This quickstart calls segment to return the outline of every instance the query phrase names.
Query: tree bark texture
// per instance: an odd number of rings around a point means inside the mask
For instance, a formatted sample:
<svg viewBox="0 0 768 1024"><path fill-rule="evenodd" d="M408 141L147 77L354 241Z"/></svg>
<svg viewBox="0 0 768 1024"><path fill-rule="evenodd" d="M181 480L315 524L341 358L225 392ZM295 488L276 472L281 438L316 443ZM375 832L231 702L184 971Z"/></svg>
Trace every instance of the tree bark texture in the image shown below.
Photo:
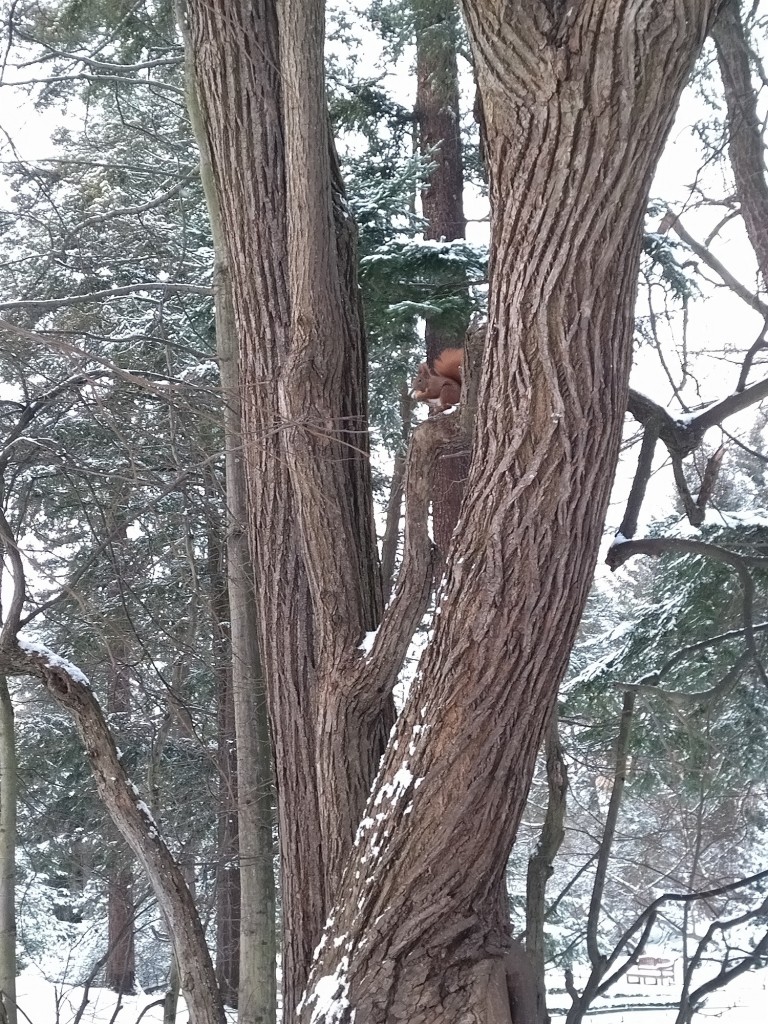
<svg viewBox="0 0 768 1024"><path fill-rule="evenodd" d="M288 346L289 305L286 281L285 186L277 17L273 0L236 0L226 3L188 2L186 12L197 86L226 239L240 352L243 438L255 566L260 583L256 591L273 736L276 773L281 870L281 898L285 923L283 935L284 1006L288 1014L299 996L326 911L326 882L319 836L320 828L314 774L314 735L307 707L312 705L315 673L309 589L298 528L296 506L283 453L282 425L277 405L278 365ZM278 548L284 553L279 573L267 554ZM268 638L280 638L280 648ZM288 807L300 809L295 817Z"/></svg>
<svg viewBox="0 0 768 1024"><path fill-rule="evenodd" d="M651 178L681 92L717 6L716 0L590 0L570 5L536 1L464 0L484 110L492 205L491 280L489 318L471 469L433 634L356 837L355 851L313 970L300 1017L304 1024L336 1021L485 1024L514 1021L516 994L507 987L508 922L502 900L505 865L522 815L536 757L570 653L597 555L625 411L642 221Z"/></svg>
<svg viewBox="0 0 768 1024"><path fill-rule="evenodd" d="M190 0L185 10L205 133L226 243L239 348L243 448L248 480L249 528L257 585L258 615L276 767L283 932L284 1015L290 1017L298 1000L392 722L389 688L361 685L360 639L378 624L382 599L373 525L368 448L364 343L357 293L354 225L346 209L328 131L322 79L323 5L316 0L306 3L234 0L215 4Z"/></svg>
<svg viewBox="0 0 768 1024"><path fill-rule="evenodd" d="M246 472L243 447L241 383L237 329L233 303L229 255L204 121L197 92L190 40L187 35L184 9L178 9L178 21L185 39L185 83L189 116L200 151L201 174L214 243L214 290L216 310L216 336L224 409L224 424L227 512L226 564L229 632L231 702L236 740L237 814L239 865L239 978L237 1002L239 1024L274 1024L276 1013L276 897L274 873L272 753L259 645L254 573L249 544Z"/></svg>
<svg viewBox="0 0 768 1024"><path fill-rule="evenodd" d="M728 112L729 155L736 185L736 192L750 242L756 254L763 287L768 287L768 186L765 168L765 150L761 120L758 114L756 93L752 83L750 51L738 0L727 0L712 29Z"/></svg>
<svg viewBox="0 0 768 1024"><path fill-rule="evenodd" d="M413 7L416 29L416 117L418 126L420 151L432 165L421 195L425 225L424 238L449 241L465 238L466 222L463 202L464 184L457 56L459 17L455 0L414 0ZM432 504L434 541L445 559L453 532L458 521L464 486L469 467L469 455L449 454L441 459L436 474ZM426 360L430 365L445 348L462 348L467 324L457 324L454 317L431 317L425 321ZM458 290L467 284L460 273L454 283Z"/></svg>

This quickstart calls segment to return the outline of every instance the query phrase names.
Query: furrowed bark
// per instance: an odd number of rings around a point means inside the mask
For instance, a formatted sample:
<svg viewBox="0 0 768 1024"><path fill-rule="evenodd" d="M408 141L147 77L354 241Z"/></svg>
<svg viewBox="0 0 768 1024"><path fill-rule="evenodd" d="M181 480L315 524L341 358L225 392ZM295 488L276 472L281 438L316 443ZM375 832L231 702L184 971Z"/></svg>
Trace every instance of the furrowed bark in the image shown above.
<svg viewBox="0 0 768 1024"><path fill-rule="evenodd" d="M277 21L274 0L235 0L214 4L190 0L185 9L195 75L227 246L239 350L244 456L248 489L249 541L259 585L256 594L276 770L281 871L281 896L284 921L282 954L284 1012L287 1018L300 995L326 913L326 882L321 847L316 838L320 830L314 770L314 726L306 711L314 699L315 676L310 596L297 523L297 511L282 447L282 422L277 403L277 381L288 346L289 304L286 277L285 182ZM280 571L276 571L273 552L281 551Z"/></svg>
<svg viewBox="0 0 768 1024"><path fill-rule="evenodd" d="M227 508L226 553L232 700L236 741L238 843L240 880L238 1017L241 1024L273 1024L276 1018L276 897L274 871L272 754L264 683L258 639L258 613L248 531L248 503L242 421L242 386L229 257L221 210L202 111L197 94L190 40L187 35L184 11L179 6L176 16L185 38L185 82L188 111L200 152L201 174L213 237L215 258L214 275L217 350L223 395Z"/></svg>
<svg viewBox="0 0 768 1024"><path fill-rule="evenodd" d="M727 0L712 30L728 110L729 156L735 179L737 195L750 242L755 252L764 287L768 287L768 184L765 171L765 150L761 120L757 111L757 97L752 81L749 45L738 0Z"/></svg>
<svg viewBox="0 0 768 1024"><path fill-rule="evenodd" d="M258 614L276 766L283 930L284 1016L290 1018L303 988L311 960L389 731L391 702L385 690L374 701L343 697L355 684L362 658L355 645L378 624L381 595L373 529L366 424L364 353L354 265L354 232L340 189L322 101L315 94L322 85L322 5L233 0L215 4L189 0L186 9L191 50L232 278L234 314L239 343L243 440L248 482L248 525L256 575Z"/></svg>
<svg viewBox="0 0 768 1024"><path fill-rule="evenodd" d="M507 989L508 922L502 908L504 868L522 814L536 756L570 652L597 556L625 410L642 221L650 180L678 100L717 4L700 0L590 0L571 6L466 0L465 7L484 106L492 201L492 254L489 324L470 472L460 528L456 531L434 632L356 838L356 846L300 1014L304 1024L365 1019L366 1024L511 1021L516 996Z"/></svg>

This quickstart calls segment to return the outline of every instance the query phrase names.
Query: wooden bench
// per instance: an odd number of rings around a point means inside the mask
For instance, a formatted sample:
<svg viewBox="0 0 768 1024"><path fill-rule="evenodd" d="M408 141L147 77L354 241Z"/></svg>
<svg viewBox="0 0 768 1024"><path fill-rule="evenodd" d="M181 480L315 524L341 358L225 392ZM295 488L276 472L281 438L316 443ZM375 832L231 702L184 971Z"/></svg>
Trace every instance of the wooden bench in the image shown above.
<svg viewBox="0 0 768 1024"><path fill-rule="evenodd" d="M626 979L628 984L657 985L674 985L674 961L670 959L648 956L641 956L636 963L627 972Z"/></svg>

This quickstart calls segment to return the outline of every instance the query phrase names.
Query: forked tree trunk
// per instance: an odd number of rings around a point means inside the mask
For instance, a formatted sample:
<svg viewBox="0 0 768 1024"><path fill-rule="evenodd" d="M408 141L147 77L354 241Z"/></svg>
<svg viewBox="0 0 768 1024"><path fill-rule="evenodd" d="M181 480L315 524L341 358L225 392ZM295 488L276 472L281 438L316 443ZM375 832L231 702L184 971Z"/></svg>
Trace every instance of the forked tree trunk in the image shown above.
<svg viewBox="0 0 768 1024"><path fill-rule="evenodd" d="M367 701L347 701L361 657L356 648L365 632L375 629L381 609L381 589L376 556L368 455L365 360L355 265L354 228L340 192L328 131L322 67L323 4L241 0L216 3L188 0L186 12L205 131L229 258L235 321L239 338L243 436L249 495L248 523L258 585L256 594L276 764L283 928L284 1018L289 1019L299 998L388 733L389 689L379 687Z"/></svg>
<svg viewBox="0 0 768 1024"><path fill-rule="evenodd" d="M505 864L523 811L537 753L571 649L597 555L625 411L642 221L651 178L680 95L717 4L714 0L585 0L577 4L464 0L484 109L492 201L492 254L489 322L471 469L463 506L464 529L455 536L433 638L389 748L309 985L299 1020L319 1022L508 1024L518 1016L516 992L507 990L508 921L502 899Z"/></svg>

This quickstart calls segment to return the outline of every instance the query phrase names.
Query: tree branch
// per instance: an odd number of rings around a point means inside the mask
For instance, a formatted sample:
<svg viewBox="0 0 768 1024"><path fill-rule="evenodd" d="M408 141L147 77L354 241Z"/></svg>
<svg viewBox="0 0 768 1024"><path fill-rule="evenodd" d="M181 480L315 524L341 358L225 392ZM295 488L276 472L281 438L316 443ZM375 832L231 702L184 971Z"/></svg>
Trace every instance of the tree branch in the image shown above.
<svg viewBox="0 0 768 1024"><path fill-rule="evenodd" d="M89 302L98 302L112 298L140 296L142 292L161 291L166 295L177 294L191 294L212 296L213 292L210 286L181 283L155 281L116 287L78 295L44 299L15 300L0 303L0 311L28 310L33 311L48 311Z"/></svg>
<svg viewBox="0 0 768 1024"><path fill-rule="evenodd" d="M405 521L403 557L393 598L385 611L368 656L355 674L353 688L358 694L367 693L370 699L381 700L392 691L415 630L423 615L429 599L437 557L428 532L429 503L433 478L439 458L447 448L455 448L464 438L457 411L450 414L431 417L419 424L413 433L406 462L405 477Z"/></svg>
<svg viewBox="0 0 768 1024"><path fill-rule="evenodd" d="M666 231L671 228L696 256L720 277L724 284L749 306L768 320L768 305L746 287L714 256L712 252L691 236L683 226L678 215L669 209L662 223L661 230Z"/></svg>
<svg viewBox="0 0 768 1024"><path fill-rule="evenodd" d="M609 549L606 562L613 571L636 554L644 554L656 557L668 553L689 554L712 559L732 568L738 574L742 587L742 610L746 647L763 683L768 687L768 676L757 651L753 623L753 613L755 589L749 566L766 568L768 559L739 555L717 545L699 541L670 538L647 538L642 540L614 543Z"/></svg>
<svg viewBox="0 0 768 1024"><path fill-rule="evenodd" d="M629 539L633 538L637 529L639 515L644 499L651 472L658 436L655 424L651 422L644 431L641 446L638 463L619 532L622 537Z"/></svg>
<svg viewBox="0 0 768 1024"><path fill-rule="evenodd" d="M768 186L765 175L765 150L762 127L757 109L757 99L752 83L750 52L738 0L726 0L714 25L711 33L716 49L728 113L729 155L735 181L737 194L748 236L756 256L764 287L768 287Z"/></svg>
<svg viewBox="0 0 768 1024"><path fill-rule="evenodd" d="M2 668L9 673L31 675L40 679L57 704L72 717L85 748L99 794L112 819L145 869L159 904L167 918L175 953L182 969L184 991L201 1024L224 1024L224 1012L219 1002L198 1002L198 988L201 996L217 990L211 962L200 920L183 874L164 841L153 818L126 773L102 711L86 677L78 668L42 645L19 637L12 649L2 652Z"/></svg>
<svg viewBox="0 0 768 1024"><path fill-rule="evenodd" d="M164 193L144 203L133 206L118 208L85 219L68 230L66 237L70 238L80 232L85 228L101 224L122 217L136 216L160 206L180 193L186 184L199 177L199 169L195 167L187 173Z"/></svg>

